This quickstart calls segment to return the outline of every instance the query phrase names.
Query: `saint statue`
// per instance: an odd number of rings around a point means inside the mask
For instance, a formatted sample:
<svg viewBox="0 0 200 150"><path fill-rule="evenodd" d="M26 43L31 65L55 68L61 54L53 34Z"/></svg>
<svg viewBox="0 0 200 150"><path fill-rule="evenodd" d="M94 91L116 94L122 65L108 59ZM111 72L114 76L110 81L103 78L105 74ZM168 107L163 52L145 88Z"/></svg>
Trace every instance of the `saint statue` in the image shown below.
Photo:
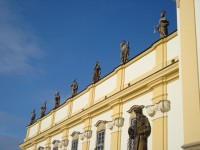
<svg viewBox="0 0 200 150"><path fill-rule="evenodd" d="M93 83L95 83L99 81L100 80L101 68L99 62L97 61L94 68L93 75Z"/></svg>
<svg viewBox="0 0 200 150"><path fill-rule="evenodd" d="M31 121L30 125L34 123L35 121L36 113L35 112L35 108L31 113L32 117L31 115Z"/></svg>
<svg viewBox="0 0 200 150"><path fill-rule="evenodd" d="M48 102L45 102L40 109L40 116L41 118L45 116L46 107L46 103Z"/></svg>
<svg viewBox="0 0 200 150"><path fill-rule="evenodd" d="M161 13L161 19L159 20L159 24L154 28L157 29L160 34L161 39L162 38L168 35L168 31L169 21L166 19L165 14L166 16L166 12L164 9Z"/></svg>
<svg viewBox="0 0 200 150"><path fill-rule="evenodd" d="M76 81L77 80L74 80L71 86L72 93L72 97L75 97L73 96L77 95L78 85Z"/></svg>
<svg viewBox="0 0 200 150"><path fill-rule="evenodd" d="M57 91L55 94L55 101L54 99L55 107L54 106L55 110L57 108L60 106L60 93Z"/></svg>
<svg viewBox="0 0 200 150"><path fill-rule="evenodd" d="M129 57L129 50L130 52L129 43L130 42L122 41L120 45L121 51L121 63L124 64L128 61Z"/></svg>
<svg viewBox="0 0 200 150"><path fill-rule="evenodd" d="M151 131L151 127L147 117L143 115L142 111L144 107L142 104L141 106L135 105L135 107L133 109L136 115L136 120L134 124L130 126L128 130L129 138L134 140L134 150L145 150L149 149L147 147L148 143L147 145L147 140L150 135Z"/></svg>

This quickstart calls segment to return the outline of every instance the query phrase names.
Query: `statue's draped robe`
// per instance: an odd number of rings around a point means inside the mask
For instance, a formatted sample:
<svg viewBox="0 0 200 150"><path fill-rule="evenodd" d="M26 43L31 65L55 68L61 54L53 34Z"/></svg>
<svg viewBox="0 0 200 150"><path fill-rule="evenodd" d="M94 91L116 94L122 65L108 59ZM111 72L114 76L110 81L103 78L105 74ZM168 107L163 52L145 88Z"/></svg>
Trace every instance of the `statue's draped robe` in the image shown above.
<svg viewBox="0 0 200 150"><path fill-rule="evenodd" d="M137 118L136 123L135 125L129 127L129 132L128 130L129 136L132 139L134 139L134 150L145 150L149 149L147 147L147 139L149 136L151 132L151 129L150 124L146 116L142 116Z"/></svg>
<svg viewBox="0 0 200 150"><path fill-rule="evenodd" d="M158 29L161 37L164 37L168 35L168 27L169 23L166 19L165 17L163 18L161 18L159 22Z"/></svg>

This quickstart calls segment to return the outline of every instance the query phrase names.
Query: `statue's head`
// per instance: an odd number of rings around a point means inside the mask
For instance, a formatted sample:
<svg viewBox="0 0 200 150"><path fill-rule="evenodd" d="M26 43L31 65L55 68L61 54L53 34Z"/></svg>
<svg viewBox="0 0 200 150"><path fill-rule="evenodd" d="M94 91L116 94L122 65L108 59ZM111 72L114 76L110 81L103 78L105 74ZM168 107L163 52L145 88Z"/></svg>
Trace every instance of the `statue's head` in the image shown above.
<svg viewBox="0 0 200 150"><path fill-rule="evenodd" d="M161 17L165 17L166 11L167 10L163 10L161 13Z"/></svg>
<svg viewBox="0 0 200 150"><path fill-rule="evenodd" d="M59 91L56 91L55 96L59 96L60 95Z"/></svg>
<svg viewBox="0 0 200 150"><path fill-rule="evenodd" d="M143 114L142 109L143 111L144 106L142 105L135 105L135 107L133 109L137 117L138 116L142 116Z"/></svg>

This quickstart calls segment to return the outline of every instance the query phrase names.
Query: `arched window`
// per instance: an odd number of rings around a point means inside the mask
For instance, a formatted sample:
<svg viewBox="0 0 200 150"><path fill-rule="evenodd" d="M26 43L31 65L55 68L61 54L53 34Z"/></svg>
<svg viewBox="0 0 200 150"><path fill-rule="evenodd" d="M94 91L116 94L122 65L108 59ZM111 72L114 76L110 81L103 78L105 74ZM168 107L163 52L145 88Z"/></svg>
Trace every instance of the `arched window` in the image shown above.
<svg viewBox="0 0 200 150"><path fill-rule="evenodd" d="M41 146L40 147L39 145L38 150L45 150L45 148Z"/></svg>
<svg viewBox="0 0 200 150"><path fill-rule="evenodd" d="M52 142L53 146L53 150L58 150L59 144L62 143L58 140L55 140Z"/></svg>
<svg viewBox="0 0 200 150"><path fill-rule="evenodd" d="M105 133L106 125L106 121L103 121L102 120L98 121L95 125L97 128L97 135L96 146L95 150L104 150Z"/></svg>
<svg viewBox="0 0 200 150"><path fill-rule="evenodd" d="M80 132L75 131L70 135L74 138L72 138L72 143L71 150L78 150L78 141Z"/></svg>

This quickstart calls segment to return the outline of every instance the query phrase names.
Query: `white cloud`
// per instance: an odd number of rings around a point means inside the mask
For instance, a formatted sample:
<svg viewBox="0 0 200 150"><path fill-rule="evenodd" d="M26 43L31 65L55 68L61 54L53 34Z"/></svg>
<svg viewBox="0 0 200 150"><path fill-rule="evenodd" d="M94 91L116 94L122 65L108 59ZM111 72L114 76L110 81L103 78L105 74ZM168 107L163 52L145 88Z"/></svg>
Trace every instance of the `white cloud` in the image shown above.
<svg viewBox="0 0 200 150"><path fill-rule="evenodd" d="M0 0L0 21L1 19L0 26L0 74L20 74L20 75L33 72L35 68L34 67L30 62L35 59L39 58L41 54L41 49L38 42L36 37L30 27L28 27L24 26L23 17L20 12L15 9L12 8L11 3L9 0Z"/></svg>

